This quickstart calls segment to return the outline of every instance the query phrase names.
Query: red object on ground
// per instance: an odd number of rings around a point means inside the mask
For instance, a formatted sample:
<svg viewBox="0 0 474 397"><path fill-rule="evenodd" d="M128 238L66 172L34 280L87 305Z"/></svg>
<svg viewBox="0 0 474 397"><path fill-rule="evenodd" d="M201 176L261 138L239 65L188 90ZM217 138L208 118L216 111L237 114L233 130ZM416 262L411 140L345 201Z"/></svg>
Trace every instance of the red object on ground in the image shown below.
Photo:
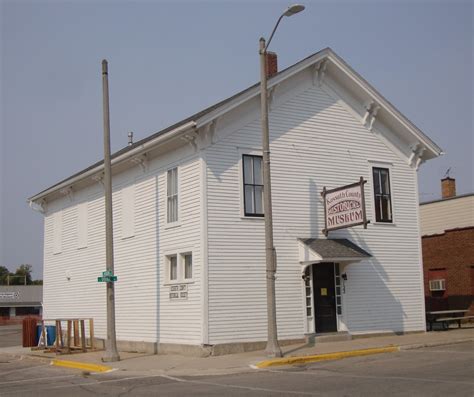
<svg viewBox="0 0 474 397"><path fill-rule="evenodd" d="M32 347L36 346L36 333L37 319L33 317L27 317L23 319L22 324L22 335L23 347Z"/></svg>

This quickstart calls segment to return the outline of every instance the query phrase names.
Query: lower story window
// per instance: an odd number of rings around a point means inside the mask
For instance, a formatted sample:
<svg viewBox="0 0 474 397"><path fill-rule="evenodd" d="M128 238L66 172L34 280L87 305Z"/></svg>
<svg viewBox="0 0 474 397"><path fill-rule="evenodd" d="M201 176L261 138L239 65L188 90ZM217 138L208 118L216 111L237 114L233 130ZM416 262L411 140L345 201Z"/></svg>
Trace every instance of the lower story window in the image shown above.
<svg viewBox="0 0 474 397"><path fill-rule="evenodd" d="M192 261L192 254L185 254L184 257L184 278L187 279L192 279L193 277L193 271L192 266L193 268Z"/></svg>
<svg viewBox="0 0 474 397"><path fill-rule="evenodd" d="M169 279L170 281L174 281L178 279L178 274L177 257L176 255L172 255L168 257L169 267Z"/></svg>
<svg viewBox="0 0 474 397"><path fill-rule="evenodd" d="M165 283L171 283L173 284L186 282L188 283L193 281L193 261L192 252L178 252L175 254L166 255L165 260L165 269L166 279Z"/></svg>

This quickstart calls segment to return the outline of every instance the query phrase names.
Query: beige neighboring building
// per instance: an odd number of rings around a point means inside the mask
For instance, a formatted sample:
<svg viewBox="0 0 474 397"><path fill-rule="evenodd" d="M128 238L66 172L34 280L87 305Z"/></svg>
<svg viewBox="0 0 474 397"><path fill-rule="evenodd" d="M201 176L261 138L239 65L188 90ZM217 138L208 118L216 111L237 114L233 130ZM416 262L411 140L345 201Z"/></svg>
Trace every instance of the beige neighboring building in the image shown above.
<svg viewBox="0 0 474 397"><path fill-rule="evenodd" d="M470 193L457 196L456 193L455 179L448 177L441 181L442 189L442 198L437 200L426 202L420 204L420 217L421 235L424 236L443 233L446 230L474 226L474 193Z"/></svg>
<svg viewBox="0 0 474 397"><path fill-rule="evenodd" d="M35 315L40 317L42 314L43 290L43 285L0 285L0 324L5 323L9 320L20 320L25 316Z"/></svg>
<svg viewBox="0 0 474 397"><path fill-rule="evenodd" d="M456 196L455 179L447 177L441 181L442 193L441 199L420 204L420 224L422 243L425 292L425 303L427 311L468 309L474 314L473 298L474 292L474 193Z"/></svg>

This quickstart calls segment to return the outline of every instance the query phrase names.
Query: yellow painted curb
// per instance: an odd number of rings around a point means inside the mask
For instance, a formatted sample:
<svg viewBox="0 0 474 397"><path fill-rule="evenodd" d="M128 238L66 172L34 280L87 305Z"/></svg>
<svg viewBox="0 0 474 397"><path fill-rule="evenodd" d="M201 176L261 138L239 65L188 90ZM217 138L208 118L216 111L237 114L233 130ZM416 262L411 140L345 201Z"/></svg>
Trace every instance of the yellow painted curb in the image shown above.
<svg viewBox="0 0 474 397"><path fill-rule="evenodd" d="M61 367L65 367L70 368L93 372L105 372L109 371L113 369L112 367L102 365L87 363L73 361L59 360L52 360L51 364L55 366Z"/></svg>
<svg viewBox="0 0 474 397"><path fill-rule="evenodd" d="M350 351L323 354L307 356L302 356L282 358L273 359L260 362L255 365L258 368L265 368L273 366L277 366L308 363L329 360L336 360L351 357L361 356L399 351L399 346L386 346L388 347L366 349Z"/></svg>

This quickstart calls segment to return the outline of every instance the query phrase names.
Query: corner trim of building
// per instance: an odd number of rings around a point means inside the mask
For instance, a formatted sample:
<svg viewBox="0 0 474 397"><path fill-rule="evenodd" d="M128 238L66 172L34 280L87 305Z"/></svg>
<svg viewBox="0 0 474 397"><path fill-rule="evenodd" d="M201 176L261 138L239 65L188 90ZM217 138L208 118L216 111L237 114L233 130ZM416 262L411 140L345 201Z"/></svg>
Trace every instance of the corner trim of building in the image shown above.
<svg viewBox="0 0 474 397"><path fill-rule="evenodd" d="M207 185L207 163L205 150L201 150L201 155L201 223L201 245L200 249L201 257L201 307L202 313L201 336L202 345L207 345L209 342L209 307L208 293L209 295L208 286L208 208Z"/></svg>

